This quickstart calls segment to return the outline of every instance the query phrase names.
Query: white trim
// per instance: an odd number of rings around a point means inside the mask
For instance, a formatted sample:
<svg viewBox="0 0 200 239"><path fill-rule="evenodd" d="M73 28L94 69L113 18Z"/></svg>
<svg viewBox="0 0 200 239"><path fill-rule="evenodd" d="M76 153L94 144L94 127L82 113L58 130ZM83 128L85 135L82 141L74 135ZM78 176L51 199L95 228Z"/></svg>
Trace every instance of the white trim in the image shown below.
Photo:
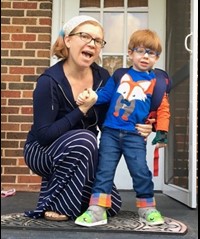
<svg viewBox="0 0 200 239"><path fill-rule="evenodd" d="M187 205L188 203L188 190L185 189L177 186L175 185L170 184L166 185L165 183L164 188L167 192L167 196L169 196L176 199L176 200L181 202Z"/></svg>
<svg viewBox="0 0 200 239"><path fill-rule="evenodd" d="M166 33L166 0L161 0L163 1L157 0L150 0L148 1L149 11L149 29L156 31L160 38L162 43L162 52L158 61L155 66L156 67L163 69L165 69L165 51ZM158 19L159 17L159 21Z"/></svg>
<svg viewBox="0 0 200 239"><path fill-rule="evenodd" d="M52 36L51 39L51 46L55 41L58 36L59 32L60 28L61 30L62 21L62 17L60 17L60 9L62 8L61 3L61 1L59 0L60 1L53 0L52 11L52 21L51 36Z"/></svg>
<svg viewBox="0 0 200 239"><path fill-rule="evenodd" d="M52 9L52 20L51 39L51 46L53 45L57 38L62 27L66 21L67 21L74 16L78 15L79 13L79 0L72 0L74 1L66 0L53 0ZM57 59L52 57L51 56L50 63L51 65L55 64L57 61Z"/></svg>
<svg viewBox="0 0 200 239"><path fill-rule="evenodd" d="M158 61L155 66L156 67L163 69L165 69L165 52L166 32L166 0L161 0L163 1L157 0L149 0L148 2L148 6L149 10L148 11L149 17L148 26L149 28L157 33L161 40L162 46L162 52L160 56ZM162 148L160 149L159 150L159 173L157 177L153 177L154 186L154 190L162 190L163 186L164 178L164 149ZM154 151L154 147L151 143L154 137L155 137L155 133L153 133L148 137L148 141L147 147L148 153L147 158L148 164L152 172L153 172L153 165ZM159 22L158 19L156 16L158 16L158 8L159 10Z"/></svg>
<svg viewBox="0 0 200 239"><path fill-rule="evenodd" d="M191 70L190 79L190 102L189 107L190 111L189 124L189 190L189 194L190 200L189 198L190 205L192 208L196 208L197 204L196 200L197 194L197 139L197 135L198 137L197 128L198 125L197 120L198 115L197 117L198 108L197 104L198 100L197 101L198 89L198 78L197 71L198 67L197 63L198 59L197 53L198 55L198 1L196 0L191 0L191 29L192 33L191 42L191 48L192 50L190 54L190 72Z"/></svg>

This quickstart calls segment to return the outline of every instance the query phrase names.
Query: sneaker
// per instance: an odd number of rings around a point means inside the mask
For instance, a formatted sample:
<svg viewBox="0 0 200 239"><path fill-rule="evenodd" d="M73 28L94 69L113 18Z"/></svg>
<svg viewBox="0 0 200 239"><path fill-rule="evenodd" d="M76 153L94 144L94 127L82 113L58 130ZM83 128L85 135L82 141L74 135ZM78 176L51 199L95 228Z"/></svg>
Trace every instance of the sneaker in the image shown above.
<svg viewBox="0 0 200 239"><path fill-rule="evenodd" d="M95 206L97 210L92 210L94 209L90 206L87 210L86 212L85 212L75 220L75 224L83 226L90 227L94 226L103 225L107 224L107 214L105 209L101 207L97 206Z"/></svg>
<svg viewBox="0 0 200 239"><path fill-rule="evenodd" d="M154 208L139 208L138 213L141 221L145 222L147 224L152 226L159 225L160 225L164 224L164 220L159 211L158 211Z"/></svg>

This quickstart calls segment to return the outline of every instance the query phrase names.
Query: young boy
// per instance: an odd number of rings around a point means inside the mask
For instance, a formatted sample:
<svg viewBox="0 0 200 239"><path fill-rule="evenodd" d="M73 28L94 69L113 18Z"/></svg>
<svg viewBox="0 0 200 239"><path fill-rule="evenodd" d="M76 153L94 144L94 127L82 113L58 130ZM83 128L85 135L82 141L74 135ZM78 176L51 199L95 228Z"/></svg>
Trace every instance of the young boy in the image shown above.
<svg viewBox="0 0 200 239"><path fill-rule="evenodd" d="M112 203L111 191L113 183L115 172L120 159L123 153L133 182L134 191L136 192L136 205L138 208L139 217L149 225L159 225L164 223L164 219L156 208L156 204L154 196L154 185L152 179L152 174L147 165L146 156L146 140L137 132L136 123L144 123L148 120L153 92L157 80L154 71L152 70L154 65L157 61L162 50L160 41L156 33L149 29L135 31L130 38L128 46L128 53L133 65L123 74L122 72L124 68L118 69L108 81L105 87L100 90L96 93L90 89L88 89L78 96L77 104L81 104L86 100L96 97L97 101L96 104L100 104L109 102L110 106L105 120L101 136L99 150L99 163L96 175L96 179L93 186L89 209L75 220L76 224L89 227L92 226L107 224L107 216L106 209L110 208ZM158 148L166 146L170 115L168 97L167 93L165 93L157 110L156 135L152 143ZM116 78L120 75L119 81L116 84Z"/></svg>

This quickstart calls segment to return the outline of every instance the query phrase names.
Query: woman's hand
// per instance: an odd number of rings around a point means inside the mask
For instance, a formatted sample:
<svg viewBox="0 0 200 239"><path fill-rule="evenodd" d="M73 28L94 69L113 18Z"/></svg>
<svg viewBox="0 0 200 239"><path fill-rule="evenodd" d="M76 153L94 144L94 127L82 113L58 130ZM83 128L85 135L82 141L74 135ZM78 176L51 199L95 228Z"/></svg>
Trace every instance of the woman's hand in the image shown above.
<svg viewBox="0 0 200 239"><path fill-rule="evenodd" d="M89 109L96 103L97 99L97 95L90 87L88 90L87 88L87 93L83 93L85 94L80 98L79 99L79 108L85 115Z"/></svg>
<svg viewBox="0 0 200 239"><path fill-rule="evenodd" d="M89 91L90 90L86 89L81 93L79 94L77 99L76 102L77 105L81 105L85 102L88 97L89 99L90 94L89 96Z"/></svg>
<svg viewBox="0 0 200 239"><path fill-rule="evenodd" d="M142 136L146 138L149 136L152 131L153 126L152 125L155 121L155 119L148 119L148 123L144 124L136 124L136 128L140 134Z"/></svg>

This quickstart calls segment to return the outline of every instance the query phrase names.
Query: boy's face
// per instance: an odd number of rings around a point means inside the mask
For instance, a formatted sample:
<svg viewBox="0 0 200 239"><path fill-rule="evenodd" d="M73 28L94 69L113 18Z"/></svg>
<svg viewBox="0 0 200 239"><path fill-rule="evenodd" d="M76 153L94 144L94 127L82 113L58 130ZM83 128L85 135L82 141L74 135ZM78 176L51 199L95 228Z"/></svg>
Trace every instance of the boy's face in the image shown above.
<svg viewBox="0 0 200 239"><path fill-rule="evenodd" d="M159 58L159 57L156 52L150 49L148 49L144 47L137 47L133 49L135 50L130 50L128 51L129 57L132 63L134 69L138 71L148 71L152 69L154 65L157 61Z"/></svg>

